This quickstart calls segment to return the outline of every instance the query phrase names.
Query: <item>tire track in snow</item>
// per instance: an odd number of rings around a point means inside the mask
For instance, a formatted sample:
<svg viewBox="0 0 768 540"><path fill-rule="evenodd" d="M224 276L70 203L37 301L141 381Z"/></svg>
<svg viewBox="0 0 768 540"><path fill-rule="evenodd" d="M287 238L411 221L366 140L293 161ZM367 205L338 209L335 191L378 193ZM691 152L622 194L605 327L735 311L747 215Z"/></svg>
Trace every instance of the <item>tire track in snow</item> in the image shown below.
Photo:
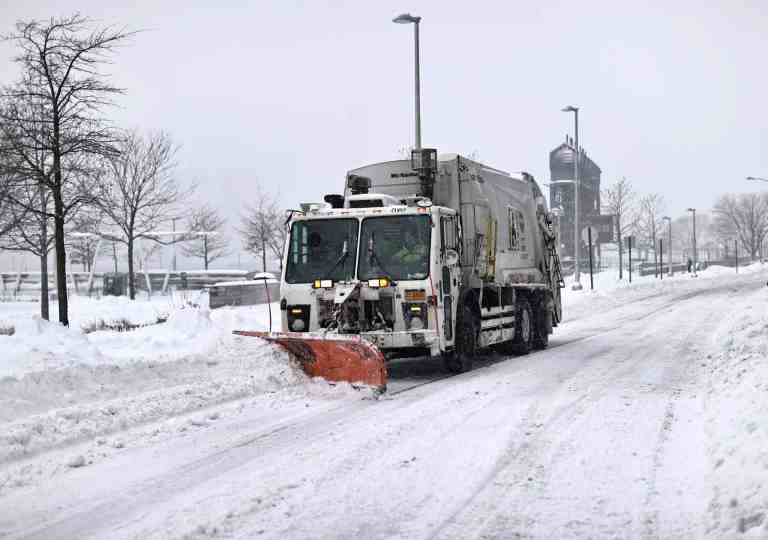
<svg viewBox="0 0 768 540"><path fill-rule="evenodd" d="M533 481L536 471L545 472L544 478L537 478L540 492L547 484L546 472L550 469L549 465L568 452L571 445L568 439L554 441L543 439L541 434L530 442L516 447L511 444L509 453L502 458L500 464L478 490L433 533L429 538L496 538L498 534L511 537L524 538L528 536L528 529L535 524L525 517L525 504L519 501L526 498L527 485ZM565 405L553 416L541 418L539 422L545 426L548 433L577 432L579 419L596 403L603 391L609 389L615 382L633 374L648 359L647 350L641 354L635 354L633 360L607 373L599 387L594 387L579 399ZM680 389L674 389L662 420L662 425L653 460L653 480L646 495L646 500L650 502L649 493L655 493L655 472L663 462L664 445L673 427L675 402L680 394ZM667 317L675 317L677 311L687 308L682 303L699 295L688 293L665 302L657 308L641 316L630 318L636 327L641 325L643 320L653 316L660 316L663 311ZM496 486L516 490L513 496L499 498ZM679 344L686 344L692 335L703 330L694 327L686 336L678 337ZM709 296L728 290L733 291L733 285L708 290L703 294ZM646 538L659 538L655 528L645 527ZM627 318L610 331L621 331L629 333L626 326ZM596 336L592 335L574 339L561 345L577 343ZM531 407L531 418L535 418L538 407ZM708 323L715 317L713 313L706 318ZM549 456L547 461L542 460L544 456ZM658 519L653 519L654 527Z"/></svg>

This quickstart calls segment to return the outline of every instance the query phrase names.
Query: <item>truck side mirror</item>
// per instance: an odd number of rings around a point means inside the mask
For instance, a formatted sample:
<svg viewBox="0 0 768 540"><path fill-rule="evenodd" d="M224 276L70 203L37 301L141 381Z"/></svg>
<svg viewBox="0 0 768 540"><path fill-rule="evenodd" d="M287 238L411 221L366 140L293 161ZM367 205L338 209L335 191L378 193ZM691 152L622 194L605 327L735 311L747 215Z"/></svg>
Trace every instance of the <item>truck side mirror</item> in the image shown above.
<svg viewBox="0 0 768 540"><path fill-rule="evenodd" d="M447 249L445 253L445 261L448 266L455 266L459 261L459 255L457 251L453 249Z"/></svg>

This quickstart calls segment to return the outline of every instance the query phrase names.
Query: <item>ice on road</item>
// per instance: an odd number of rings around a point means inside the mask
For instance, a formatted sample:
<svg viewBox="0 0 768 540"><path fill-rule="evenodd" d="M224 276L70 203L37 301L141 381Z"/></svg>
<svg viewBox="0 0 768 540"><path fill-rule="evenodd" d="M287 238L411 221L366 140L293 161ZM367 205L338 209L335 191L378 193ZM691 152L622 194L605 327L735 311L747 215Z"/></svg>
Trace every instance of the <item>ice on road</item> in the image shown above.
<svg viewBox="0 0 768 540"><path fill-rule="evenodd" d="M586 291L553 336L548 351L486 363L471 373L444 379L377 400L349 389L319 390L317 384L235 400L189 419L165 420L160 432L123 447L88 440L0 465L0 484L24 467L46 471L32 482L0 491L0 538L516 538L768 538L768 455L768 428L764 420L768 370L765 366L768 292L765 271L755 273L696 280L686 278L590 296ZM88 458L80 465L68 461L80 454Z"/></svg>

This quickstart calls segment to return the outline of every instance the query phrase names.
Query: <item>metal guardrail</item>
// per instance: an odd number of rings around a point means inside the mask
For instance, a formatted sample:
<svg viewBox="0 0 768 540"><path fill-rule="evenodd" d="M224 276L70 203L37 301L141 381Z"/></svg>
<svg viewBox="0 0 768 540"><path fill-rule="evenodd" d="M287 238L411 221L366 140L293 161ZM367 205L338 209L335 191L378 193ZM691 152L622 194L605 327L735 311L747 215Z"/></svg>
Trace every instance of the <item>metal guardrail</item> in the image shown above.
<svg viewBox="0 0 768 540"><path fill-rule="evenodd" d="M237 270L239 271L199 271L181 272L159 271L134 273L137 290L145 292L165 294L174 289L193 290L206 289L218 282L246 280L250 272ZM0 272L0 300L39 300L41 288L41 272ZM115 274L107 273L98 273L78 272L67 272L67 288L69 294L100 297L103 293L104 277ZM55 274L48 273L49 296L55 299L56 293Z"/></svg>

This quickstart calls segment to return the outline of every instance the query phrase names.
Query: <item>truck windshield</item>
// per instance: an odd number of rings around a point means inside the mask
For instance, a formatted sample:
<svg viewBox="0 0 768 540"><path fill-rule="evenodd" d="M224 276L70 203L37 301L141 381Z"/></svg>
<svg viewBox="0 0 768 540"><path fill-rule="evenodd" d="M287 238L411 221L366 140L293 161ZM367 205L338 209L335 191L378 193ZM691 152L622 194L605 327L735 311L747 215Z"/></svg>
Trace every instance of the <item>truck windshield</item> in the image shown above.
<svg viewBox="0 0 768 540"><path fill-rule="evenodd" d="M410 216L389 216L364 219L362 223L358 278L364 280L383 277L387 277L393 280L424 279L429 275L430 223L428 215L412 215Z"/></svg>
<svg viewBox="0 0 768 540"><path fill-rule="evenodd" d="M359 223L357 219L316 219L318 220L297 221L293 223L291 230L288 256L286 268L286 283L309 283L319 279L330 279L334 281L350 280L354 277Z"/></svg>

